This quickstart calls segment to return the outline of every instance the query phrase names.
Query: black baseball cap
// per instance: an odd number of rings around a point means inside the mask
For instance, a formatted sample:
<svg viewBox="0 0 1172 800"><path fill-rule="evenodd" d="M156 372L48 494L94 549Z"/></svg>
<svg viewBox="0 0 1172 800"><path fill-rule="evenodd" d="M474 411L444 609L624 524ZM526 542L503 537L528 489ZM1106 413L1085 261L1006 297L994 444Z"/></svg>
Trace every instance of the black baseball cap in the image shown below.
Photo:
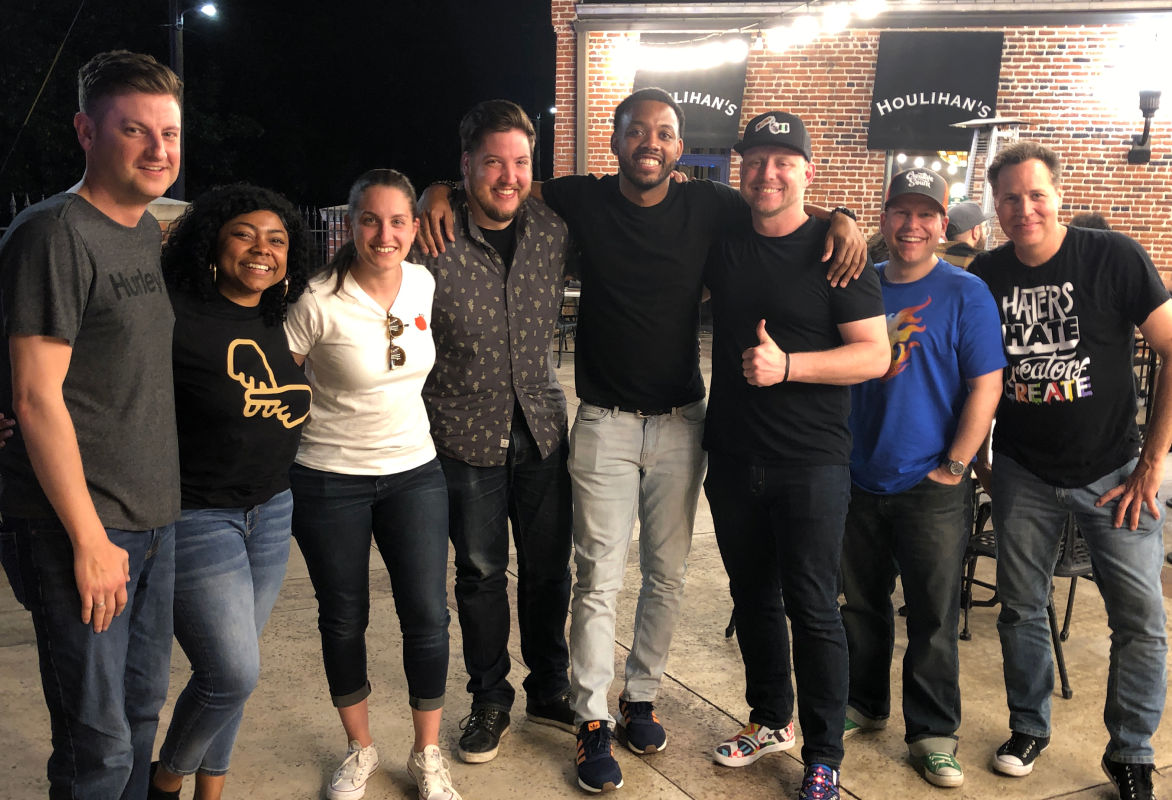
<svg viewBox="0 0 1172 800"><path fill-rule="evenodd" d="M950 240L970 230L985 221L990 219L992 215L986 213L978 202L970 201L965 201L952 206L947 210L949 221L946 231L946 237Z"/></svg>
<svg viewBox="0 0 1172 800"><path fill-rule="evenodd" d="M779 111L769 111L755 117L747 123L742 140L732 146L742 156L747 150L757 146L767 146L784 147L801 153L808 161L812 160L812 149L810 137L802 120L797 116Z"/></svg>
<svg viewBox="0 0 1172 800"><path fill-rule="evenodd" d="M915 168L898 173L892 178L885 201L885 207L894 199L903 195L916 194L930 198L939 205L941 212L947 213L947 208L949 196L949 187L947 181L935 171L921 168Z"/></svg>

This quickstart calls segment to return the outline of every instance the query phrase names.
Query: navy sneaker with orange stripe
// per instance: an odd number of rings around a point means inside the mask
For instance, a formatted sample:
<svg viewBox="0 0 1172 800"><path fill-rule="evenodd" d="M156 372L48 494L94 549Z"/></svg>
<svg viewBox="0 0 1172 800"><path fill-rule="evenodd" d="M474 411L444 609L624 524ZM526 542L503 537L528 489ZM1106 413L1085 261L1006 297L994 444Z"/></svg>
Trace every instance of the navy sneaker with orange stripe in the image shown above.
<svg viewBox="0 0 1172 800"><path fill-rule="evenodd" d="M581 788L593 794L622 788L623 782L621 770L614 757L610 726L605 720L591 720L583 723L578 730L577 739L577 766L578 782Z"/></svg>
<svg viewBox="0 0 1172 800"><path fill-rule="evenodd" d="M622 716L627 747L632 751L641 755L662 752L666 747L666 733L654 711L653 703L647 702L632 702L619 698L619 709Z"/></svg>

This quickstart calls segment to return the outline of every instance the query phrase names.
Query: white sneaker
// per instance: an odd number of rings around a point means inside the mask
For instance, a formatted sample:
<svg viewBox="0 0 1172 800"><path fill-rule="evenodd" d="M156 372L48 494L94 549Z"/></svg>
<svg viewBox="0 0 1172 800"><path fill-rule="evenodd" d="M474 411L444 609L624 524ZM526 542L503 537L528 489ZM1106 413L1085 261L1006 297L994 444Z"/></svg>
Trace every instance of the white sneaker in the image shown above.
<svg viewBox="0 0 1172 800"><path fill-rule="evenodd" d="M462 800L459 794L452 785L448 761L442 757L440 749L435 745L427 745L421 753L411 751L407 763L408 774L417 782L419 798L423 800Z"/></svg>
<svg viewBox="0 0 1172 800"><path fill-rule="evenodd" d="M334 774L325 794L329 800L357 800L364 796L366 782L379 766L379 758L374 743L364 748L355 739L349 742L348 754Z"/></svg>

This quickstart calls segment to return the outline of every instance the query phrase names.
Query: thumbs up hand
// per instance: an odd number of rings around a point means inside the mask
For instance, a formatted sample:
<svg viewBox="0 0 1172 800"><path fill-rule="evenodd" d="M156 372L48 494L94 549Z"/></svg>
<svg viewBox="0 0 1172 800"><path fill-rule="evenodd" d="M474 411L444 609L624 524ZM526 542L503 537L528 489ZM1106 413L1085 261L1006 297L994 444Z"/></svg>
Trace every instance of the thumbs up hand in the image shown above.
<svg viewBox="0 0 1172 800"><path fill-rule="evenodd" d="M757 327L758 345L747 349L742 353L743 374L750 385L762 387L769 386L782 382L787 379L787 354L778 347L766 330L766 322L762 318Z"/></svg>

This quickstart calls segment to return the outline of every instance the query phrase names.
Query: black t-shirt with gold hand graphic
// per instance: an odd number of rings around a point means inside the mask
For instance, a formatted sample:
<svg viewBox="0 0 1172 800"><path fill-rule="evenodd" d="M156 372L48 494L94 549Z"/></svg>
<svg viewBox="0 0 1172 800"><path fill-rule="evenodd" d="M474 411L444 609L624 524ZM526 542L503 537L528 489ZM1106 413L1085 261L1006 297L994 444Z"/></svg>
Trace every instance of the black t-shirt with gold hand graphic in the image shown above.
<svg viewBox="0 0 1172 800"><path fill-rule="evenodd" d="M287 473L297 451L302 425L309 415L311 392L302 371L291 358L282 325L266 326L255 308L243 308L219 296L208 302L177 292L172 295L175 312L173 362L183 508L240 508L260 504L289 487Z"/></svg>

